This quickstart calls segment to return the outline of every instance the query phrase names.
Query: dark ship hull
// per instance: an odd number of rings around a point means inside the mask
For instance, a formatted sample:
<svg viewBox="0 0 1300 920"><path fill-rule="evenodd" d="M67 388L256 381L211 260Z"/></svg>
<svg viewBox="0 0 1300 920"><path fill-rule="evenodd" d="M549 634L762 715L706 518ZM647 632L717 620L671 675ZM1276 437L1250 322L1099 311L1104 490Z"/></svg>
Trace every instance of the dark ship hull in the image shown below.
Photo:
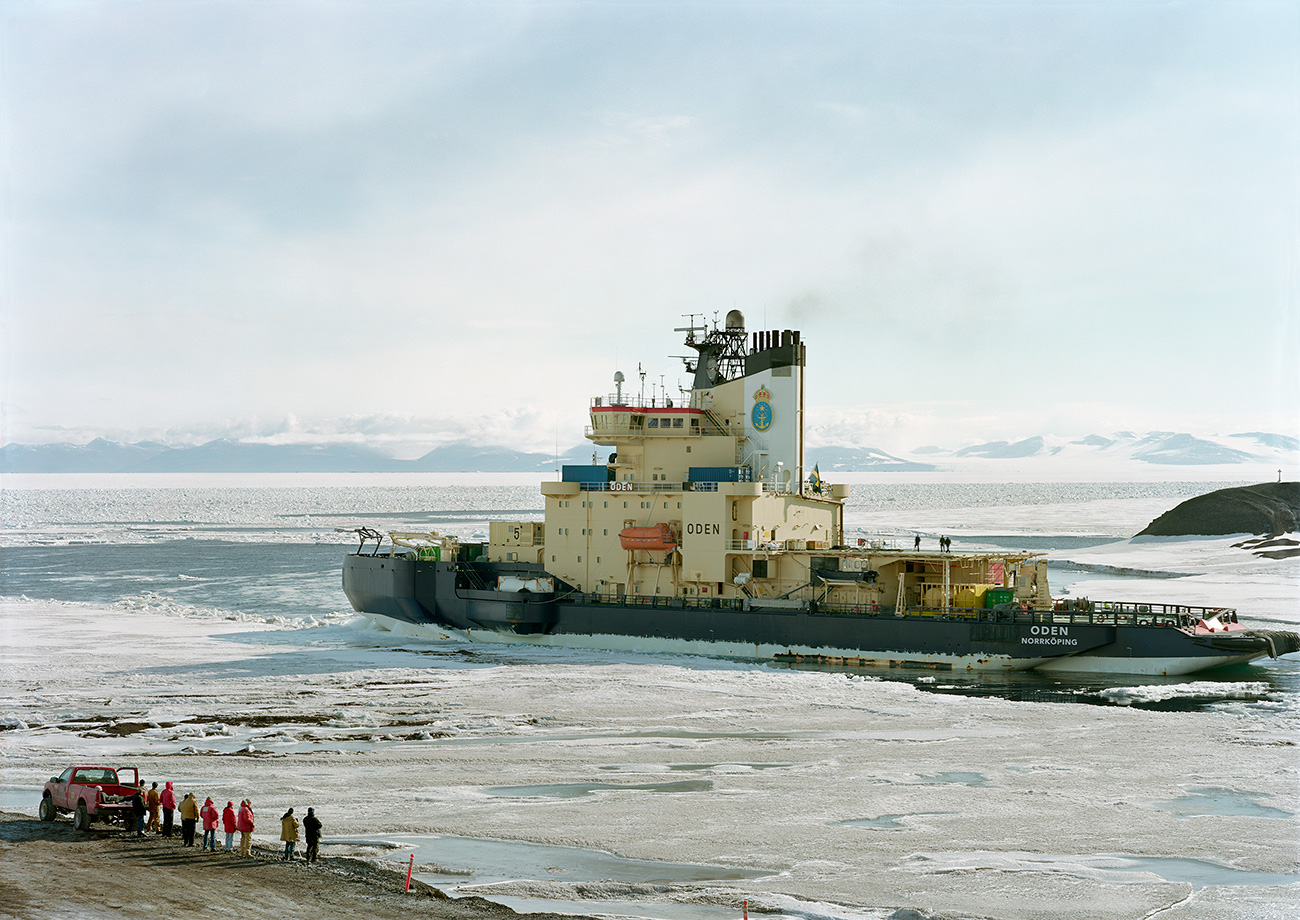
<svg viewBox="0 0 1300 920"><path fill-rule="evenodd" d="M354 609L385 625L424 634L477 641L616 650L674 652L740 659L822 663L832 665L1004 671L1013 670L1171 675L1192 673L1300 650L1300 636L1287 632L1240 629L1209 632L1199 625L1213 612L1198 608L1130 604L1096 605L1091 611L1004 609L953 610L846 607L727 598L619 597L574 591L557 581L552 592L497 590L498 578L530 579L545 575L542 566L528 563L454 562L406 558L401 555L350 554L343 566L343 587Z"/></svg>

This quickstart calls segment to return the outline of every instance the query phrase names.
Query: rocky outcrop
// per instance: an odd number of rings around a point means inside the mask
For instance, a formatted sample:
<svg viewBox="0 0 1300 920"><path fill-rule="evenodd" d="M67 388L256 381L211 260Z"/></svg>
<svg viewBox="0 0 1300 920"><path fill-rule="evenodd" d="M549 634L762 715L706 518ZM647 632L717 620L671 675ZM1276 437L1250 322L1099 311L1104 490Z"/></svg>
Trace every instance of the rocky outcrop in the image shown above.
<svg viewBox="0 0 1300 920"><path fill-rule="evenodd" d="M1270 535L1300 532L1300 482L1279 482L1223 489L1186 500L1153 521L1138 536L1223 535L1240 533Z"/></svg>

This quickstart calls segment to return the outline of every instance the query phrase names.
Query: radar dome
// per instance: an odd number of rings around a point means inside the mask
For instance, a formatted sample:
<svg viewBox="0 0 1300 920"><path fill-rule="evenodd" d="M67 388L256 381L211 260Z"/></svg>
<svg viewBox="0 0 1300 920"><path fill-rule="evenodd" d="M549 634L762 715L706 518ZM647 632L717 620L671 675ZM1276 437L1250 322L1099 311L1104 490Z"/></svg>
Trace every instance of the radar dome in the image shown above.
<svg viewBox="0 0 1300 920"><path fill-rule="evenodd" d="M725 324L728 330L744 330L744 317L741 311L733 309L727 313Z"/></svg>

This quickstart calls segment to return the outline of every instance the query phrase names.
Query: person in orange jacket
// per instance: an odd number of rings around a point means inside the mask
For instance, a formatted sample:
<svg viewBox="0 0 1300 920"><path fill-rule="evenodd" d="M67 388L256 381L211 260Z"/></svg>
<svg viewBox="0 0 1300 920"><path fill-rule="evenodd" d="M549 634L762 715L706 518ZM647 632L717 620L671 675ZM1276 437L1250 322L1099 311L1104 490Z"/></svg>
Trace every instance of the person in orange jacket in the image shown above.
<svg viewBox="0 0 1300 920"><path fill-rule="evenodd" d="M160 794L158 790L158 784L155 780L152 784L146 796L146 804L149 816L146 829L154 834L160 832Z"/></svg>

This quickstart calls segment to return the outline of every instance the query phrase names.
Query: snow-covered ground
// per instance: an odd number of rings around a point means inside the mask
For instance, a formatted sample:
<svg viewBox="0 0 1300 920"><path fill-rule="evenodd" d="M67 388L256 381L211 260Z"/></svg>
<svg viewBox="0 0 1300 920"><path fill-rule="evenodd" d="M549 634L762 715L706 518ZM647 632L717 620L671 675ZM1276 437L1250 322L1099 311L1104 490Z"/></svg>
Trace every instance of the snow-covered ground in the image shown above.
<svg viewBox="0 0 1300 920"><path fill-rule="evenodd" d="M309 495L291 489L77 490L4 497L22 525L6 517L7 569L60 598L0 600L0 806L34 812L41 782L75 760L122 760L218 801L252 797L265 829L289 806L317 808L333 850L404 862L412 852L427 881L518 905L683 920L735 918L745 898L756 915L871 919L904 907L968 917L1200 920L1292 917L1300 897L1300 700L1295 659L1267 663L1224 678L1060 685L1060 695L1124 705L1085 705L942 693L943 675L917 681L686 658L440 644L378 631L345 611L333 569L319 578L310 568L228 580L190 566L211 554L257 553L257 542L330 540L333 526L366 505L388 515L434 506L450 527L474 530L485 512L514 504L516 486L447 508L428 503L451 492L353 494L321 484ZM899 487L846 517L851 527L953 534L958 543L1020 538L1049 549L1055 588L1099 598L1156 596L1239 608L1243 616L1295 623L1300 584L1295 559L1264 559L1230 545L1240 540L1126 540L1184 489L1166 485L1116 498L1076 485L1057 495L1027 485L1021 501L1002 490L928 494ZM124 576L145 562L185 566L143 593ZM117 570L63 570L41 582L42 565L65 555L78 560L113 559ZM117 601L76 602L77 593L123 579ZM1142 707L1160 701L1189 704L1181 711ZM329 581L318 595L303 586Z"/></svg>

